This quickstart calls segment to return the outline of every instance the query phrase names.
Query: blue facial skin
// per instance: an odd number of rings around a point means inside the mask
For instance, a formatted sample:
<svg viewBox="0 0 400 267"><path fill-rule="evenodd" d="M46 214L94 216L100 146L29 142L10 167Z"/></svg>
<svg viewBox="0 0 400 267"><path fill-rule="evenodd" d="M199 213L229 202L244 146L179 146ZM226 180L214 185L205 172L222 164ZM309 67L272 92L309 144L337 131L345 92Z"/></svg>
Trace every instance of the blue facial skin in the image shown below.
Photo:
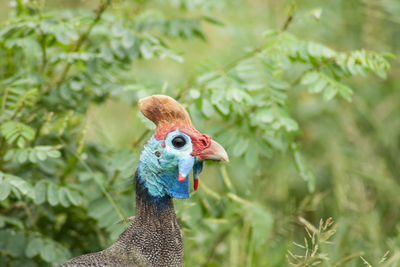
<svg viewBox="0 0 400 267"><path fill-rule="evenodd" d="M150 195L157 198L167 195L176 198L189 198L189 172L194 168L194 174L198 176L201 170L202 165L202 161L197 160L191 155L193 146L192 145L191 138L178 130L169 133L165 140L157 140L153 136L145 146L140 158L138 170L138 176L140 180L148 190ZM179 148L175 147L172 143L172 140L178 136L180 136L186 141L185 145ZM187 178L183 182L178 181L179 174ZM163 141L165 142L165 148L161 145Z"/></svg>

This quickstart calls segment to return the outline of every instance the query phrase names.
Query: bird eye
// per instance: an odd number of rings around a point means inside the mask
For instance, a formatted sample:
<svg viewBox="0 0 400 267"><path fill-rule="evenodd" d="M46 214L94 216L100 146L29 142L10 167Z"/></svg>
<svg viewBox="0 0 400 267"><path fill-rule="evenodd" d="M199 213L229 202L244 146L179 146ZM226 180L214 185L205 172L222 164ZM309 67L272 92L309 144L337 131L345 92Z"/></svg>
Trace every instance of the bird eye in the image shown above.
<svg viewBox="0 0 400 267"><path fill-rule="evenodd" d="M175 148L179 148L183 147L186 143L186 142L185 138L181 136L179 136L175 137L172 141L172 143Z"/></svg>

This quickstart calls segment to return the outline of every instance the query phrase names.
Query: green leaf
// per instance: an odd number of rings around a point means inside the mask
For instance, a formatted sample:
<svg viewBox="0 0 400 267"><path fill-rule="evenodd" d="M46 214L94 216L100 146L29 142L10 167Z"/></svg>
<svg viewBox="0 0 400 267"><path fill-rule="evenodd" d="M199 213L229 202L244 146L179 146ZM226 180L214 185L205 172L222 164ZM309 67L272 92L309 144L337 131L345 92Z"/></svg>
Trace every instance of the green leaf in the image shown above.
<svg viewBox="0 0 400 267"><path fill-rule="evenodd" d="M47 243L40 249L40 254L41 258L47 262L51 263L52 262L56 259L57 255L56 254L55 248L53 244Z"/></svg>
<svg viewBox="0 0 400 267"><path fill-rule="evenodd" d="M198 84L204 84L218 77L219 76L218 72L211 71L213 72L208 72L198 76L197 79L196 78Z"/></svg>
<svg viewBox="0 0 400 267"><path fill-rule="evenodd" d="M337 89L334 87L329 85L329 87L328 85L324 91L323 98L326 100L331 100L337 93Z"/></svg>
<svg viewBox="0 0 400 267"><path fill-rule="evenodd" d="M152 58L154 56L154 52L153 48L149 42L145 40L141 43L140 48L141 55L146 59Z"/></svg>
<svg viewBox="0 0 400 267"><path fill-rule="evenodd" d="M10 161L15 155L15 150L8 150L4 156L3 160L6 161Z"/></svg>
<svg viewBox="0 0 400 267"><path fill-rule="evenodd" d="M0 230L0 251L3 250L5 250L9 241L10 239L11 241L12 234L10 230Z"/></svg>
<svg viewBox="0 0 400 267"><path fill-rule="evenodd" d="M136 158L135 154L131 153L132 152L128 149L123 149L111 159L109 163L110 165L111 170L115 171L119 171L121 177L127 177L125 178L131 177L134 173L136 166L137 168Z"/></svg>
<svg viewBox="0 0 400 267"><path fill-rule="evenodd" d="M252 234L252 239L254 242L256 247L259 247L265 244L269 237L273 229L274 221L272 214L268 211L261 205L257 203L253 203L252 205L245 205L249 207L246 210L246 220L248 220L252 226L253 229Z"/></svg>
<svg viewBox="0 0 400 267"><path fill-rule="evenodd" d="M275 118L274 114L271 108L267 108L269 109L263 109L258 111L255 115L256 116L250 116L250 119L253 123L253 125L261 125L271 123Z"/></svg>
<svg viewBox="0 0 400 267"><path fill-rule="evenodd" d="M108 62L112 62L114 59L113 53L112 52L110 48L104 44L101 47L101 55L107 63Z"/></svg>
<svg viewBox="0 0 400 267"><path fill-rule="evenodd" d="M67 35L64 30L65 29L60 29L56 31L55 34L57 41L58 41L63 44L66 45L67 45L71 42L70 41Z"/></svg>
<svg viewBox="0 0 400 267"><path fill-rule="evenodd" d="M202 19L212 24L220 26L225 26L225 23L224 23L216 18L214 17L206 16L201 17L204 18Z"/></svg>
<svg viewBox="0 0 400 267"><path fill-rule="evenodd" d="M122 38L122 45L127 49L131 47L132 47L135 42L135 38L136 39L134 35L131 31L127 30L125 30L123 35Z"/></svg>
<svg viewBox="0 0 400 267"><path fill-rule="evenodd" d="M42 161L43 161L47 159L47 155L46 151L43 151L37 150L37 158Z"/></svg>
<svg viewBox="0 0 400 267"><path fill-rule="evenodd" d="M339 85L339 90L338 90L340 95L349 102L353 101L352 100L352 98L353 90L351 88L346 85L342 84Z"/></svg>
<svg viewBox="0 0 400 267"><path fill-rule="evenodd" d="M320 92L327 86L328 82L328 81L320 77L315 82L310 85L308 91L311 93L318 93Z"/></svg>
<svg viewBox="0 0 400 267"><path fill-rule="evenodd" d="M82 201L82 197L81 196L77 191L66 188L65 189L65 190L67 194L68 198L73 205L77 206L81 205Z"/></svg>
<svg viewBox="0 0 400 267"><path fill-rule="evenodd" d="M22 164L23 163L25 163L27 161L28 157L28 151L26 150L22 150L16 155L18 155L17 157L17 161Z"/></svg>
<svg viewBox="0 0 400 267"><path fill-rule="evenodd" d="M38 157L36 156L36 152L33 150L32 149L29 153L29 161L33 163L37 163L38 161Z"/></svg>
<svg viewBox="0 0 400 267"><path fill-rule="evenodd" d="M105 214L103 212L103 216L98 218L98 223L100 227L108 227L114 224L119 221L120 221L120 218L116 212L115 209L113 209L109 212L111 213Z"/></svg>
<svg viewBox="0 0 400 267"><path fill-rule="evenodd" d="M233 148L233 156L238 157L239 157L245 152L248 147L249 144L249 140L248 139L243 137L239 137L239 139L236 144Z"/></svg>
<svg viewBox="0 0 400 267"><path fill-rule="evenodd" d="M58 192L59 194L59 199L60 203L63 207L67 207L71 205L70 204L67 197L67 193L68 189L64 187L60 187Z"/></svg>
<svg viewBox="0 0 400 267"><path fill-rule="evenodd" d="M202 105L201 109L203 114L208 118L210 118L213 114L214 109L213 108L210 102L205 98L203 98L202 101Z"/></svg>
<svg viewBox="0 0 400 267"><path fill-rule="evenodd" d="M42 239L33 237L35 238L31 238L25 250L25 254L28 258L32 258L40 253L44 246L44 243Z"/></svg>
<svg viewBox="0 0 400 267"><path fill-rule="evenodd" d="M22 196L20 192L17 188L13 187L11 188L12 192L17 199L20 200L22 199Z"/></svg>
<svg viewBox="0 0 400 267"><path fill-rule="evenodd" d="M11 175L7 175L7 178L10 184L15 187L24 195L26 195L32 198L34 198L34 192L32 186L27 182L23 179L19 177Z"/></svg>
<svg viewBox="0 0 400 267"><path fill-rule="evenodd" d="M102 197L95 200L90 203L88 208L90 216L99 220L101 218L108 215L106 214L109 214L113 211L113 207L112 206L108 200Z"/></svg>
<svg viewBox="0 0 400 267"><path fill-rule="evenodd" d="M298 148L293 145L293 150L294 148L293 154L296 166L297 169L299 173L303 180L307 182L307 186L309 191L311 193L315 191L315 177L313 173L310 169L305 166L304 160L302 155Z"/></svg>
<svg viewBox="0 0 400 267"><path fill-rule="evenodd" d="M21 138L20 136L17 140L17 145L20 149L21 148L25 147L26 143L25 139L21 136Z"/></svg>
<svg viewBox="0 0 400 267"><path fill-rule="evenodd" d="M43 180L42 180L37 183L36 182L35 189L35 194L34 203L37 205L39 205L45 202L46 198L46 182Z"/></svg>
<svg viewBox="0 0 400 267"><path fill-rule="evenodd" d="M227 115L228 115L230 111L229 108L229 103L225 98L225 91L222 89L217 89L212 91L212 94L210 99L212 104L216 106L216 107L222 114Z"/></svg>
<svg viewBox="0 0 400 267"><path fill-rule="evenodd" d="M246 165L251 168L252 168L256 167L259 162L258 161L258 151L254 144L251 143L246 151L245 158Z"/></svg>
<svg viewBox="0 0 400 267"><path fill-rule="evenodd" d="M18 232L16 233L12 233L12 236L7 245L7 249L9 254L14 257L19 257L23 255L25 250L26 242L25 243L26 239L25 234L22 232Z"/></svg>
<svg viewBox="0 0 400 267"><path fill-rule="evenodd" d="M189 92L190 97L193 99L198 99L201 95L200 91L195 89L191 89Z"/></svg>
<svg viewBox="0 0 400 267"><path fill-rule="evenodd" d="M4 180L0 182L0 201L5 200L9 195L11 191L11 186L8 181Z"/></svg>
<svg viewBox="0 0 400 267"><path fill-rule="evenodd" d="M269 38L269 37L277 35L279 32L277 30L269 29L270 30L265 30L267 31L263 32L263 37L265 38Z"/></svg>
<svg viewBox="0 0 400 267"><path fill-rule="evenodd" d="M22 222L18 219L11 217L0 215L0 228L4 227L5 224L9 224L14 226L22 230L24 229L24 226Z"/></svg>
<svg viewBox="0 0 400 267"><path fill-rule="evenodd" d="M309 53L307 43L300 43L300 44L297 49L297 54L300 59L304 62L310 61L309 60Z"/></svg>
<svg viewBox="0 0 400 267"><path fill-rule="evenodd" d="M61 156L61 152L57 150L51 150L47 152L47 156L53 158L59 158Z"/></svg>
<svg viewBox="0 0 400 267"><path fill-rule="evenodd" d="M317 81L320 77L318 73L319 72L313 71L309 72L306 73L306 74L302 76L300 84L301 83L303 85L307 85L312 84Z"/></svg>
<svg viewBox="0 0 400 267"><path fill-rule="evenodd" d="M23 123L19 122L12 121L8 121L1 124L0 129L1 132L5 137L8 144L12 144L13 143L18 139L17 144L20 148L24 147L26 143L26 141L30 141L33 140L35 132L31 127Z"/></svg>
<svg viewBox="0 0 400 267"><path fill-rule="evenodd" d="M312 170L311 169L307 169L306 172L302 173L301 174L302 178L306 181L307 181L307 187L310 193L311 192L315 192L316 182L315 176Z"/></svg>
<svg viewBox="0 0 400 267"><path fill-rule="evenodd" d="M280 120L282 124L286 129L288 132L297 131L299 128L298 123L294 120L288 117L281 117Z"/></svg>
<svg viewBox="0 0 400 267"><path fill-rule="evenodd" d="M57 185L56 185L53 183L49 183L47 190L47 194L48 202L50 205L54 206L58 205L59 201L59 199Z"/></svg>
<svg viewBox="0 0 400 267"><path fill-rule="evenodd" d="M72 90L77 91L83 90L82 89L84 85L84 83L80 81L76 80L72 80L69 82L69 86Z"/></svg>

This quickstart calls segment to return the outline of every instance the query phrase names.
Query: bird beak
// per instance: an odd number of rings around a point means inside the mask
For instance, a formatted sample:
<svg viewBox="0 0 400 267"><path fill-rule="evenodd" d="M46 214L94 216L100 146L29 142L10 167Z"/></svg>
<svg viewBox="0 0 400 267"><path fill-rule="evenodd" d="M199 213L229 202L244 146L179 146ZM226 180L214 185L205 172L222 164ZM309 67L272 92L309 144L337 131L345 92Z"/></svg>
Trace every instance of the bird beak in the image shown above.
<svg viewBox="0 0 400 267"><path fill-rule="evenodd" d="M229 158L227 153L223 147L217 142L213 140L211 140L211 142L210 146L205 149L198 152L193 156L195 156L200 160L207 160L220 161L224 161L229 162Z"/></svg>

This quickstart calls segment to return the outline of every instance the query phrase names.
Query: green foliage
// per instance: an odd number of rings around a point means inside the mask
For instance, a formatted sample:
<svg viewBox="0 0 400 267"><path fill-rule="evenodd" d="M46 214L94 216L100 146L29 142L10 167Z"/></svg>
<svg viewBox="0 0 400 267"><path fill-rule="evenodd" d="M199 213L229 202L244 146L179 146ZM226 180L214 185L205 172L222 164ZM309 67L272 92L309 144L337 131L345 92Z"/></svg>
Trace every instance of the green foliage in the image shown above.
<svg viewBox="0 0 400 267"><path fill-rule="evenodd" d="M398 104L387 90L378 87L379 83L394 84L389 69L390 54L374 52L360 47L376 47L367 45L346 45L349 35L333 40L323 32L325 22L334 19L313 4L291 5L281 26L274 30L276 22L266 24L264 10L253 6L275 7L277 11L267 11L270 20L276 12L280 22L285 15L283 3L250 3L239 1L186 0L160 1L89 1L96 9L68 8L62 10L49 6L43 1L16 0L9 18L0 25L0 266L52 266L74 256L104 249L130 224L126 218L134 214L134 197L132 179L144 140L149 137L153 126L141 116L136 115L138 98L155 93L169 94L187 106L196 126L224 145L232 161L229 165L207 166L198 190L188 200L175 202L183 228L186 266L339 266L343 263L376 264L387 249L393 250L392 258L385 253L383 266L394 266L399 263L398 215L394 212L400 204L396 179L400 174L398 166L398 119L379 121L394 115ZM344 17L351 4L343 0L343 7L334 7ZM129 122L125 120L125 106L136 111ZM320 218L334 217L337 222L333 229L330 218L315 228ZM261 19L260 33L251 19ZM253 37L244 41L242 30ZM306 227L305 235L294 222ZM366 10L374 10L375 0ZM126 132L133 128L132 139ZM380 217L389 218L385 225ZM322 37L311 35L320 31ZM329 11L331 6L320 4ZM359 49L346 52L349 47Z"/></svg>
<svg viewBox="0 0 400 267"><path fill-rule="evenodd" d="M7 121L1 125L1 132L5 139L8 144L12 144L16 142L18 147L21 148L25 147L27 141L32 141L34 137L34 130L29 126L23 123L19 122L9 121Z"/></svg>
<svg viewBox="0 0 400 267"><path fill-rule="evenodd" d="M233 156L240 157L245 153L246 162L253 167L259 165L259 159L272 156L272 150L287 151L294 142L293 138L299 131L298 123L291 117L287 101L287 92L299 83L307 88L310 93L322 93L325 100L331 100L335 95L339 95L350 102L353 90L341 80L347 77L358 74L365 74L372 72L383 78L389 66L386 54L379 55L373 52L358 51L347 53L340 53L320 44L302 41L292 35L285 32L268 32L266 43L243 58L225 67L221 67L211 71L206 71L198 77L194 87L200 89L192 89L190 95L195 104L191 107L191 111L200 110L206 118L219 119L221 136ZM314 191L315 183L312 173L304 171L299 160L299 153L296 149L295 156L301 176L308 181L309 190ZM287 81L288 73L292 72L295 64L303 64L302 70L297 78ZM240 127L232 127L232 131L222 131L234 125L240 125Z"/></svg>

